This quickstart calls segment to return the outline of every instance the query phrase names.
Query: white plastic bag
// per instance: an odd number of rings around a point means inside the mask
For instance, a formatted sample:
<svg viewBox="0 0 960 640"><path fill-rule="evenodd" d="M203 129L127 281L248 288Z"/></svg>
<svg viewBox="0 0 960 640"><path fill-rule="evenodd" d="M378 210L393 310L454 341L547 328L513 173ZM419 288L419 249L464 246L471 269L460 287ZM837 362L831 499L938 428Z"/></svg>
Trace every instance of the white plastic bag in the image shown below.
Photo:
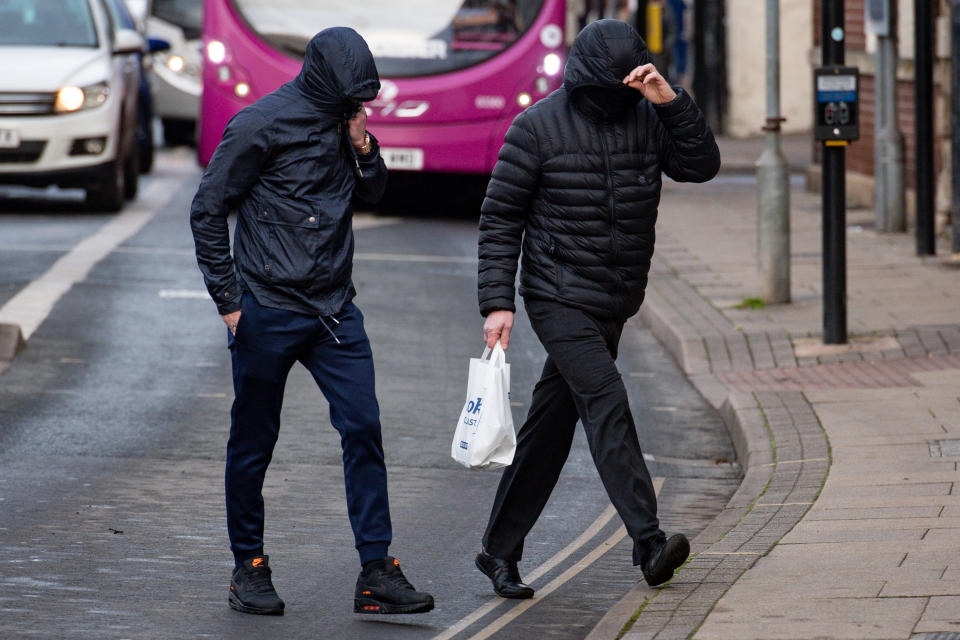
<svg viewBox="0 0 960 640"><path fill-rule="evenodd" d="M451 456L459 463L471 469L492 469L507 466L512 463L516 447L516 437L510 404L509 388L510 384L510 369L501 345L498 341L494 349L486 348L480 358L471 358L470 362L466 401L458 421L451 448Z"/></svg>

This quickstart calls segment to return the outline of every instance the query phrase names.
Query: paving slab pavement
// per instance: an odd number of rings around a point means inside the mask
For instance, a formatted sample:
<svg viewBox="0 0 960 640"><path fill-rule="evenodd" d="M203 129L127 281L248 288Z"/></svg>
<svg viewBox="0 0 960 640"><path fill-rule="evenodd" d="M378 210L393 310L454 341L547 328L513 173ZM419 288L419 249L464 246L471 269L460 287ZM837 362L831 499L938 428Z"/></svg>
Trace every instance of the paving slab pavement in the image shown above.
<svg viewBox="0 0 960 640"><path fill-rule="evenodd" d="M667 586L652 590L640 582L597 626L588 639L621 638L625 640L784 638L908 638L914 640L960 638L960 382L960 267L949 259L946 238L939 238L937 256L916 257L913 234L881 234L874 231L872 210L848 210L847 257L849 346L822 345L820 195L791 190L792 303L752 309L742 303L757 296L755 186L743 175L750 156L749 142L720 146L734 149L732 170L708 185L665 184L659 217L657 250L646 301L638 317L664 342L703 394L726 417L745 474L743 484L719 517L693 541L693 557ZM803 157L796 139L791 157Z"/></svg>

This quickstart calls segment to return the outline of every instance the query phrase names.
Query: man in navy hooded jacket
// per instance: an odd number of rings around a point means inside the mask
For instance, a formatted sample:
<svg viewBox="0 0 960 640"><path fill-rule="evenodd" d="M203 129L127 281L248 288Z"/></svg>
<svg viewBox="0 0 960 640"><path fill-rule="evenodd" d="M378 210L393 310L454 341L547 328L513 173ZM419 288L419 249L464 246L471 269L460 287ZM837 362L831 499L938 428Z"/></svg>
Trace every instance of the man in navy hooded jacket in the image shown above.
<svg viewBox="0 0 960 640"><path fill-rule="evenodd" d="M392 535L372 355L360 312L353 303L351 201L353 197L376 203L385 189L386 171L376 139L365 130L366 114L362 104L375 98L381 88L374 60L364 40L352 29L339 27L323 30L309 42L300 74L293 80L244 109L229 122L192 203L191 220L198 262L209 292L227 326L235 392L226 460L226 500L229 541L235 560L228 601L233 608L246 613L282 614L285 606L272 585L268 559L263 550L264 511L262 485L278 435L284 386L289 371L297 360L309 370L329 402L331 422L341 435L348 512L362 566L356 587L354 611L361 613L420 613L434 608L431 595L415 591L387 551ZM227 217L233 211L238 217L231 257Z"/></svg>

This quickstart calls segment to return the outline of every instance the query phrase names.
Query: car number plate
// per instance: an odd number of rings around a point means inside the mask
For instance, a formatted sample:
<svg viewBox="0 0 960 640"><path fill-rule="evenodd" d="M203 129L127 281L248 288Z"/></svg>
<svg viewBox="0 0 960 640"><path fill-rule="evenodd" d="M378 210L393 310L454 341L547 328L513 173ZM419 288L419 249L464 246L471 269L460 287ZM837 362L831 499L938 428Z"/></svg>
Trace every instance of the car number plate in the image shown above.
<svg viewBox="0 0 960 640"><path fill-rule="evenodd" d="M0 129L0 148L18 148L20 145L20 139L19 132L15 130L5 129Z"/></svg>
<svg viewBox="0 0 960 640"><path fill-rule="evenodd" d="M380 152L383 159L388 169L413 170L422 170L424 165L424 154L422 149L416 148L391 148L381 147Z"/></svg>

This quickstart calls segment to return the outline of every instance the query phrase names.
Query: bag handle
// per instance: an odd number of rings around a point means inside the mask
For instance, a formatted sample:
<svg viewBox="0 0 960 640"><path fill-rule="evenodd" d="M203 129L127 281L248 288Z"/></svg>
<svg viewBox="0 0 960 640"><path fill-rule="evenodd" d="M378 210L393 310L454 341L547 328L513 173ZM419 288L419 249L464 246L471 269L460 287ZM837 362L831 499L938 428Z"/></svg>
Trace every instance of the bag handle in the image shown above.
<svg viewBox="0 0 960 640"><path fill-rule="evenodd" d="M489 362L493 364L496 368L502 367L505 363L505 354L501 342L498 340L492 350L488 345L484 350L480 360L487 360L489 355Z"/></svg>

